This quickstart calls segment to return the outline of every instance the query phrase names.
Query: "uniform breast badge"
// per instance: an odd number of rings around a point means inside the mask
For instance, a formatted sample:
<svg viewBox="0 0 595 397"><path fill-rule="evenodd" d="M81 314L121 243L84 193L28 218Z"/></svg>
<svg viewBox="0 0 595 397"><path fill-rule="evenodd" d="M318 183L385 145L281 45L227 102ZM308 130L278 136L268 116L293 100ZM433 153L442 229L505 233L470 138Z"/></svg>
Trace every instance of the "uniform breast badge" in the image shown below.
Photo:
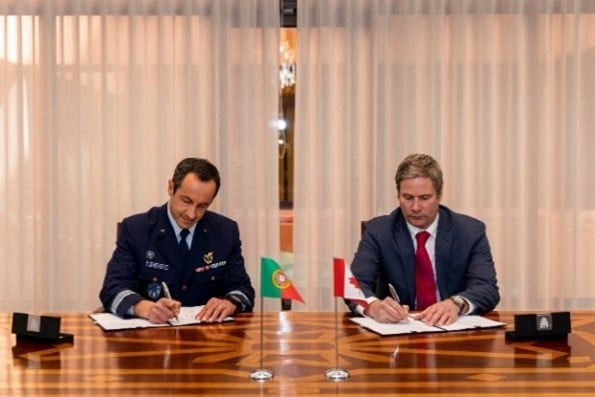
<svg viewBox="0 0 595 397"><path fill-rule="evenodd" d="M211 264L213 260L214 252L212 251L210 251L203 255L204 264L205 262L207 265Z"/></svg>
<svg viewBox="0 0 595 397"><path fill-rule="evenodd" d="M153 279L153 282L148 285L147 288L147 294L150 299L154 301L157 301L161 296L162 292L162 288L160 283L158 283L156 279Z"/></svg>

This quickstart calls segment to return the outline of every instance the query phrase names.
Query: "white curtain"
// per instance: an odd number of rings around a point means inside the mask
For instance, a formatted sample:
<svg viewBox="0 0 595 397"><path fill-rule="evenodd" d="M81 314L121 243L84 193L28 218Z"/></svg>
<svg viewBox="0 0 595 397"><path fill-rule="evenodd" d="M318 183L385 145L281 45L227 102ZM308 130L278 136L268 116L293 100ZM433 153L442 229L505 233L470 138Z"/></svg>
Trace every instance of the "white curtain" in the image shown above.
<svg viewBox="0 0 595 397"><path fill-rule="evenodd" d="M278 83L279 8L277 0L64 0L46 1L0 0L0 311L87 311L99 306L98 294L105 271L105 265L115 246L116 223L126 216L167 202L167 183L177 162L187 156L205 157L216 163L222 175L222 188L212 208L239 221L246 265L256 287L259 281L260 255L276 256L279 250L277 144L277 132L272 122L277 118Z"/></svg>
<svg viewBox="0 0 595 397"><path fill-rule="evenodd" d="M295 310L329 310L333 308L331 263L334 255L351 261L360 237L360 221L392 211L398 204L393 176L400 161L409 153L422 152L432 155L441 163L445 176L443 203L455 210L485 220L498 274L502 298L499 310L546 310L595 308L595 265L595 186L592 175L595 168L595 1L589 0L353 0L300 0L298 18L297 85L295 139L295 205L294 280L308 304L304 307L296 305Z"/></svg>

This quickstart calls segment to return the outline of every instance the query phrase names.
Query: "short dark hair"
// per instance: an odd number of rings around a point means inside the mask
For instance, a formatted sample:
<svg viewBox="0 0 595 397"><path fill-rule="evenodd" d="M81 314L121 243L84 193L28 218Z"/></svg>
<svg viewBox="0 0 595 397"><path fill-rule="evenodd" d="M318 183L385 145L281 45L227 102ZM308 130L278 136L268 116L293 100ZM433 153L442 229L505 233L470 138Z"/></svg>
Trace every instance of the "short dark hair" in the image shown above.
<svg viewBox="0 0 595 397"><path fill-rule="evenodd" d="M180 186L185 176L189 173L194 173L202 182L214 181L216 185L215 195L213 197L217 195L221 184L220 175L218 169L212 163L205 159L197 158L186 158L179 162L174 171L172 179L174 194Z"/></svg>
<svg viewBox="0 0 595 397"><path fill-rule="evenodd" d="M425 154L411 154L404 159L398 167L395 177L395 180L397 191L400 192L400 183L404 180L419 177L426 177L431 180L438 196L441 196L443 185L443 177L441 168L436 160L430 156Z"/></svg>

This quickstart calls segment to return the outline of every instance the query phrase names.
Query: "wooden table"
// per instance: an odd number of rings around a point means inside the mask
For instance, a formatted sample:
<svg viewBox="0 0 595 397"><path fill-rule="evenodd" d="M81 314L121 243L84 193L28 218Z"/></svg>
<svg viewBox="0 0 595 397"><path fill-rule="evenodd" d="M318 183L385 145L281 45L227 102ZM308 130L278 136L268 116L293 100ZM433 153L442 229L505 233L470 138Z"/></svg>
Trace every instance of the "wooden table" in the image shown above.
<svg viewBox="0 0 595 397"><path fill-rule="evenodd" d="M11 334L11 313L0 314L0 396L119 396L218 395L307 396L330 395L336 396L437 395L522 395L537 394L541 396L595 395L595 311L572 312L572 333L563 341L531 341L508 343L503 336L506 328L498 329L404 336L381 337L350 322L342 312L338 316L338 366L349 370L350 378L344 381L330 381L325 378L326 371L337 366L335 348L335 318L332 312L296 312L264 313L264 336L263 365L260 365L260 313L238 316L233 323L109 332L102 331L84 314L62 314L62 332L72 333L76 336L73 345L46 346L29 343L16 345L16 336ZM275 378L262 382L250 380L251 372L262 367L272 370ZM513 325L513 313L491 313L490 317Z"/></svg>

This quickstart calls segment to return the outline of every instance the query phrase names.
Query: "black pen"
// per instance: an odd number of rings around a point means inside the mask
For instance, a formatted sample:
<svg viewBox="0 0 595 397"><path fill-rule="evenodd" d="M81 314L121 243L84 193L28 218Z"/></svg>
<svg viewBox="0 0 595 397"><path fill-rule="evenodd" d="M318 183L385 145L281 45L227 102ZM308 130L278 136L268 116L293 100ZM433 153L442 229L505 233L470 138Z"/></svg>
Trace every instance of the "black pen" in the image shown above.
<svg viewBox="0 0 595 397"><path fill-rule="evenodd" d="M164 290L165 297L171 300L173 300L170 292L166 282L164 281L162 281L163 290ZM177 321L178 321L178 317L174 312L174 316L176 320Z"/></svg>

